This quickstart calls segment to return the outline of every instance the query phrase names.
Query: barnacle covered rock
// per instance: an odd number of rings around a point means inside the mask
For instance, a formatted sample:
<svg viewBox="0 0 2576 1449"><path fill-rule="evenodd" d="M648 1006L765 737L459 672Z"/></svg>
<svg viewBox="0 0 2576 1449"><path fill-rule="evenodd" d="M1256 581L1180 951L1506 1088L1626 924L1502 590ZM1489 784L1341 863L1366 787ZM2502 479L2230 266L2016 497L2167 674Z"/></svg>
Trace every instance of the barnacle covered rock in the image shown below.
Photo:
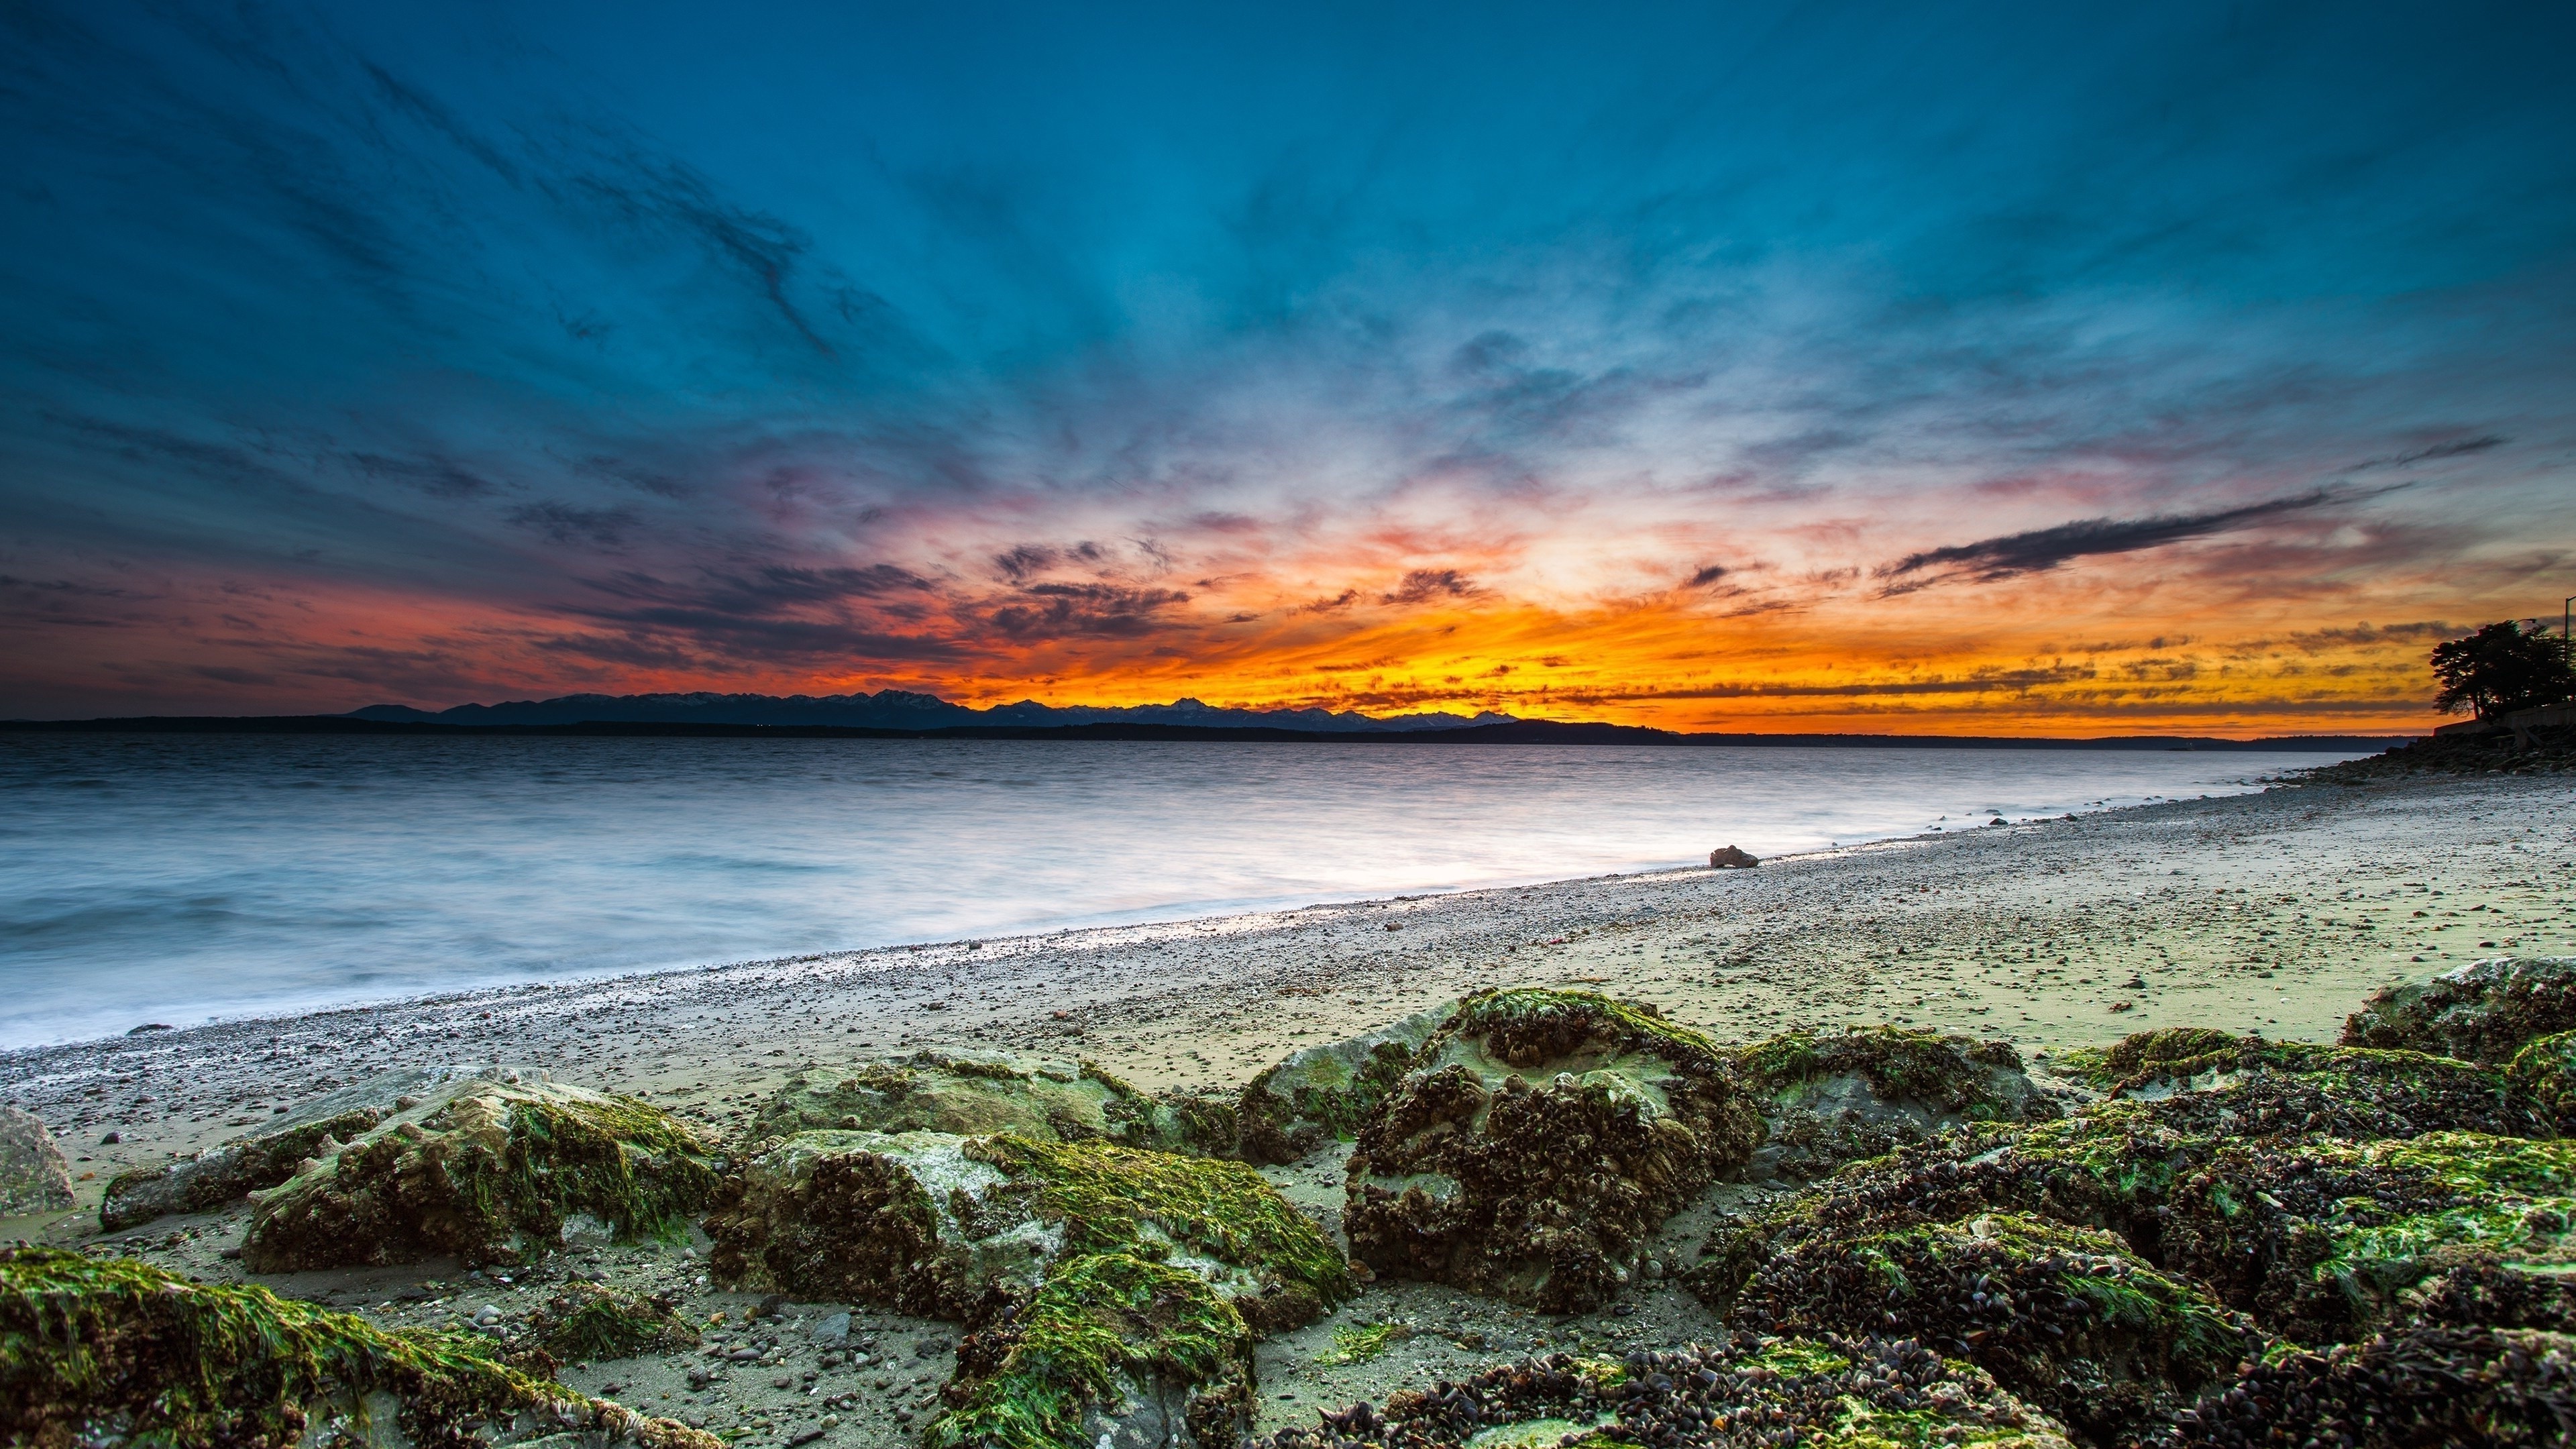
<svg viewBox="0 0 2576 1449"><path fill-rule="evenodd" d="M2561 1133L2576 1135L2576 1030L2535 1038L2518 1049L2507 1064L2506 1076L2513 1088L2536 1107L2552 1117Z"/></svg>
<svg viewBox="0 0 2576 1449"><path fill-rule="evenodd" d="M1130 1146L1186 1151L1197 1133L1174 1115L1173 1105L1156 1100L1092 1062L1060 1060L989 1049L926 1048L896 1060L864 1062L841 1073L801 1074L792 1078L759 1109L748 1131L751 1139L781 1137L807 1131L931 1132L973 1137L1002 1133L1049 1141L1111 1140Z"/></svg>
<svg viewBox="0 0 2576 1449"><path fill-rule="evenodd" d="M2013 1045L1926 1030L1879 1026L1834 1032L1792 1031L1739 1050L1734 1059L1747 1088L1758 1094L1766 1131L1746 1175L1814 1179L1852 1161L1880 1156L1899 1145L1925 1141L1945 1130L1971 1124L2047 1120L2063 1114L2059 1103L2033 1085Z"/></svg>
<svg viewBox="0 0 2576 1449"><path fill-rule="evenodd" d="M547 1074L532 1069L477 1063L392 1069L303 1104L251 1132L160 1167L134 1169L118 1174L107 1186L99 1213L103 1230L114 1233L166 1214L202 1212L225 1206L249 1193L277 1186L295 1176L307 1159L326 1157L383 1122L407 1101L447 1100L468 1083L544 1081Z"/></svg>
<svg viewBox="0 0 2576 1449"><path fill-rule="evenodd" d="M539 1349L558 1363L607 1361L694 1347L700 1340L699 1329L677 1313L669 1299L644 1296L582 1281L564 1285L531 1315L512 1347Z"/></svg>
<svg viewBox="0 0 2576 1449"><path fill-rule="evenodd" d="M2305 1343L2336 1342L2359 1336L2403 1308L2401 1294L2452 1265L2483 1261L2492 1271L2555 1277L2576 1269L2576 1141L2532 1141L2464 1133L2436 1133L2414 1139L2356 1143L2331 1140L2230 1147L2191 1174L2171 1192L2161 1237L2161 1259L2169 1269L2198 1277L2227 1302L2253 1310L2266 1326Z"/></svg>
<svg viewBox="0 0 2576 1449"><path fill-rule="evenodd" d="M2270 1043L2257 1039L2161 1032L2131 1038L2122 1048L2143 1047L2107 1067L2111 1096L2059 1120L1967 1132L1851 1166L1830 1179L1831 1190L1802 1195L1753 1218L1722 1223L1691 1286L1710 1302L1723 1304L1771 1241L1816 1232L1880 1231L2001 1208L2118 1232L2151 1261L2162 1261L2167 1202L2176 1185L2231 1148L2335 1140L2408 1139L2431 1131L2471 1131L2500 1136L2549 1137L2547 1116L2492 1068L2409 1052Z"/></svg>
<svg viewBox="0 0 2576 1449"><path fill-rule="evenodd" d="M2249 1322L2193 1286L2156 1271L2108 1234L2014 1214L1992 1213L1958 1222L1860 1236L1811 1238L1761 1266L1734 1302L1731 1322L1740 1329L1797 1335L1903 1333L1980 1364L2002 1384L2094 1440L2110 1441L2134 1432L2195 1397L2263 1346Z"/></svg>
<svg viewBox="0 0 2576 1449"><path fill-rule="evenodd" d="M476 1080L403 1111L259 1197L244 1245L244 1262L253 1272L282 1272L341 1266L411 1262L442 1253L477 1261L512 1261L561 1239L568 1228L589 1224L622 1239L671 1233L712 1198L718 1180L704 1140L687 1124L648 1103L555 1083Z"/></svg>
<svg viewBox="0 0 2576 1449"><path fill-rule="evenodd" d="M2576 956L2554 957L2502 957L2471 963L2422 982L2382 989L2348 1018L2341 1040L2348 1045L2408 1049L2498 1064L2508 1061L2523 1044L2535 1038L2576 1029Z"/></svg>
<svg viewBox="0 0 2576 1449"><path fill-rule="evenodd" d="M1346 1263L1319 1231L1255 1170L1242 1164L1087 1142L1055 1142L1005 1135L976 1138L925 1132L895 1134L831 1131L788 1136L748 1163L706 1222L716 1242L711 1266L727 1283L814 1300L862 1302L907 1311L966 1319L993 1284L1037 1285L1062 1259L1116 1252L1171 1264L1208 1280L1263 1332L1304 1322L1350 1295Z"/></svg>
<svg viewBox="0 0 2576 1449"><path fill-rule="evenodd" d="M2397 1332L2322 1352L2286 1351L2270 1355L2229 1386L2177 1415L2177 1422L2148 1441L2162 1449L2199 1449L2204 1446L2332 1444L2358 1449L2499 1449L2566 1444L2576 1428L2576 1341L2556 1333L2418 1324Z"/></svg>
<svg viewBox="0 0 2576 1449"><path fill-rule="evenodd" d="M262 1446L394 1442L451 1449L488 1444L636 1445L648 1449L722 1449L715 1437L641 1414L504 1366L477 1337L420 1330L386 1333L356 1317L277 1297L261 1287L201 1284L139 1262L25 1247L0 1250L0 1441L46 1448L107 1443Z"/></svg>
<svg viewBox="0 0 2576 1449"><path fill-rule="evenodd" d="M922 1436L925 1449L1088 1449L1101 1444L1169 1449L1233 1449L1249 1426L1254 1390L1251 1329L1232 1301L1195 1272L1122 1253L1102 1253L1063 1258L1034 1290L1010 1293L960 1345L957 1375L942 1392L947 1406Z"/></svg>
<svg viewBox="0 0 2576 1449"><path fill-rule="evenodd" d="M1382 1407L1367 1402L1321 1414L1315 1426L1285 1429L1257 1442L1261 1449L1460 1449L1464 1446L1682 1445L1721 1449L1763 1449L1790 1444L1839 1449L2068 1449L2062 1426L2002 1388L1983 1369L1912 1340L1827 1337L1784 1339L1723 1337L1714 1345L1631 1353L1622 1360L1578 1358L1563 1353L1500 1365L1464 1380L1399 1390Z"/></svg>
<svg viewBox="0 0 2576 1449"><path fill-rule="evenodd" d="M1550 1310L1588 1309L1614 1296L1652 1231L1723 1172L1744 1164L1759 1137L1760 1119L1722 1047L1644 1007L1588 993L1519 988L1471 996L1415 1056L1411 1069L1365 1119L1349 1167L1343 1225L1355 1256L1382 1274L1450 1283Z"/></svg>
<svg viewBox="0 0 2576 1449"><path fill-rule="evenodd" d="M1416 1052L1451 1015L1446 1009L1423 1012L1347 1040L1301 1049L1256 1076L1241 1092L1237 1104L1242 1157L1255 1163L1276 1164L1297 1161L1331 1141L1353 1139L1367 1116L1404 1076Z"/></svg>

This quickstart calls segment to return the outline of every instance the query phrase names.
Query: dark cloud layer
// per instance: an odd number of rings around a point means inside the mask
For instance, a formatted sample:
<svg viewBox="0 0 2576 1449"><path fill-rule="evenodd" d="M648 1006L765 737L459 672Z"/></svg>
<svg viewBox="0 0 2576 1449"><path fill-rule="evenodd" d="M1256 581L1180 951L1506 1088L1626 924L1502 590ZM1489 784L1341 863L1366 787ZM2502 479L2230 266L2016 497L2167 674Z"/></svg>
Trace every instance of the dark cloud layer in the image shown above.
<svg viewBox="0 0 2576 1449"><path fill-rule="evenodd" d="M2316 509L2342 500L2339 494L2321 489L2307 494L2203 513L2126 519L2096 518L1914 553L1878 570L1879 577L1892 580L1880 590L1883 598L1953 582L1990 583L2057 567L2076 558L2134 552L2244 528L2286 515Z"/></svg>

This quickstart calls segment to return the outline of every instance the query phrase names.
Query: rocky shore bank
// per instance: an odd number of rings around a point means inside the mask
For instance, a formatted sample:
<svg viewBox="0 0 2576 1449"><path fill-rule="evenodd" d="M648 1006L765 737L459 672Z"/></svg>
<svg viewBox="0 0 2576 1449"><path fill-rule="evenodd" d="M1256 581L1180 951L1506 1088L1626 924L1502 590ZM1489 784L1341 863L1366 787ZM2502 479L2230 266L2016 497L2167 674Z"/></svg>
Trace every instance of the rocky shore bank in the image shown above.
<svg viewBox="0 0 2576 1449"><path fill-rule="evenodd" d="M1306 953L1270 979L1267 1020L1193 1036L1197 1023L1253 1015L1246 997L1155 1014L1160 994L1115 995L1119 950L1185 977L1225 962L1201 930L1101 944L1064 990L988 1014L967 990L991 945L925 952L899 1016L833 1015L817 990L780 1048L759 1048L757 968L481 998L12 1055L12 1165L39 1157L39 1119L63 1145L0 1268L0 1433L19 1443L1137 1446L1886 1445L2566 1443L2576 1432L2576 1278L2576 956L2531 954L2564 928L2564 798L2515 782L2307 790L1942 839L1736 872L1579 883L1495 899L1370 904L1233 927L1220 940ZM1843 921L1845 972L1872 960L1877 994L1837 996L1837 971L1744 1011L1743 958L1812 909ZM2372 853L2446 806L2441 859ZM2445 928L2521 951L2445 971ZM1861 1025L1892 977L1910 1010ZM1982 1019L2016 1001L2044 1035ZM1784 976L1815 959L1813 942L1775 952ZM1377 979L1335 967L1370 949Z"/></svg>

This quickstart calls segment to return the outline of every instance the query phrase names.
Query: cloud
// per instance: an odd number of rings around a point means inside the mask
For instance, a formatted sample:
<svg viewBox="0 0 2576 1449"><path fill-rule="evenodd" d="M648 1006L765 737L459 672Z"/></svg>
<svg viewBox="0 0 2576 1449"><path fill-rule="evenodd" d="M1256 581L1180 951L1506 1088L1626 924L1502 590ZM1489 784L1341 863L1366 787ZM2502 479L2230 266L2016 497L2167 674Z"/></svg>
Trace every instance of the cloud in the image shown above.
<svg viewBox="0 0 2576 1449"><path fill-rule="evenodd" d="M1700 588L1719 581L1727 576L1730 571L1725 566L1712 564L1699 568L1682 587L1689 588Z"/></svg>
<svg viewBox="0 0 2576 1449"><path fill-rule="evenodd" d="M1955 582L1989 583L2054 568L2074 558L2140 551L2241 528L2260 521L2344 501L2344 496L2325 489L2306 494L2211 512L2128 519L2096 518L1919 552L1876 570L1877 577L1894 580L1880 591L1886 597Z"/></svg>
<svg viewBox="0 0 2576 1449"><path fill-rule="evenodd" d="M994 627L1015 641L1085 636L1131 638L1170 627L1158 614L1167 607L1188 602L1191 595L1176 590L1131 588L1107 584L1040 583L1023 588L1021 595L1036 602L1013 603L994 609L988 618Z"/></svg>
<svg viewBox="0 0 2576 1449"><path fill-rule="evenodd" d="M1444 599L1472 597L1480 591L1475 583L1454 568L1432 569L1422 568L1408 571L1394 590L1381 596L1380 603L1399 605L1415 605Z"/></svg>
<svg viewBox="0 0 2576 1449"><path fill-rule="evenodd" d="M603 549L614 549L622 545L640 520L633 510L623 507L591 509L550 501L514 508L505 516L512 524L538 532L551 542L566 545L584 544Z"/></svg>

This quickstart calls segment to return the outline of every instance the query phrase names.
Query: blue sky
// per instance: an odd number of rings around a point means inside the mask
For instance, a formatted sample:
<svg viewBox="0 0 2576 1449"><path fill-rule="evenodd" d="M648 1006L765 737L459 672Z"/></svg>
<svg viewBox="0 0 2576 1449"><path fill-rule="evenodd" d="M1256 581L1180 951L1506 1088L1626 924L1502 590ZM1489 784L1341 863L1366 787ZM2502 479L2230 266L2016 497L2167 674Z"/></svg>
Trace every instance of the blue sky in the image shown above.
<svg viewBox="0 0 2576 1449"><path fill-rule="evenodd" d="M1430 7L77 6L11 9L0 103L16 197L1 228L0 712L324 709L606 688L935 688L961 697L1484 704L1667 719L1677 698L1861 714L1922 698L1922 683L2018 678L2017 694L1942 692L1966 711L2324 722L2418 711L2422 639L2568 593L2576 219L2569 11L2535 6ZM2367 645L2297 645L2372 620Z"/></svg>

